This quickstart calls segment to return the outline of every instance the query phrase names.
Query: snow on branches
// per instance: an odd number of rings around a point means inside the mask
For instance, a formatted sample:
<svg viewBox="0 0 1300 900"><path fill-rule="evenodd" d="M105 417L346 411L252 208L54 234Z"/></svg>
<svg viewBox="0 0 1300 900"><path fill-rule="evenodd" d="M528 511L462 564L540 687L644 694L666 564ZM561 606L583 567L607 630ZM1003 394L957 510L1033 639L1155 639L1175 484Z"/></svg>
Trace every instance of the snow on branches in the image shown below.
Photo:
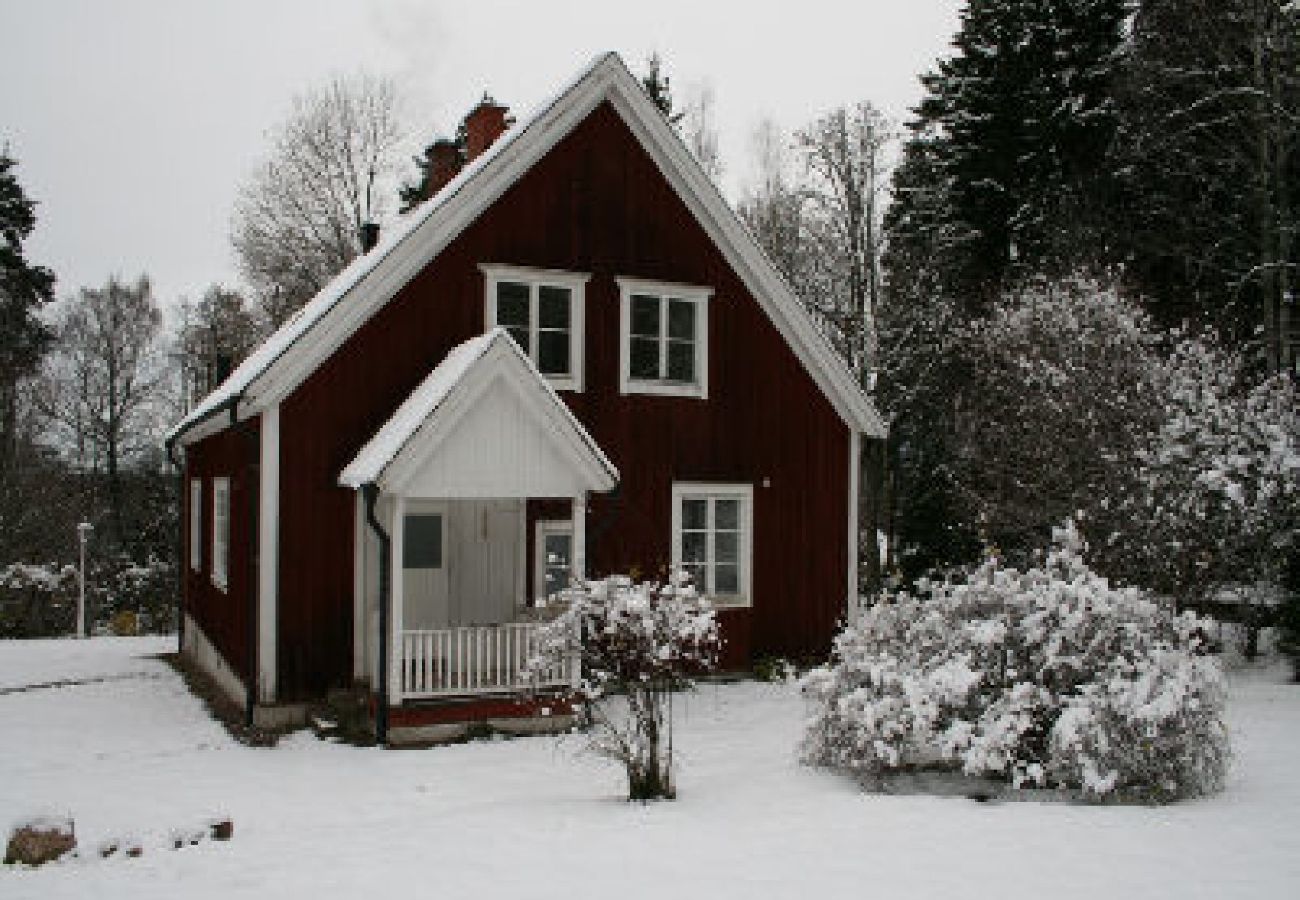
<svg viewBox="0 0 1300 900"><path fill-rule="evenodd" d="M578 691L586 702L591 725L591 748L624 764L628 776L630 800L673 798L672 763L672 693L690 686L692 677L715 667L721 642L715 614L707 600L696 595L684 574L664 583L635 583L623 575L575 585L563 594L561 614L539 628L537 653L529 666L538 672L577 659L582 667Z"/></svg>
<svg viewBox="0 0 1300 900"><path fill-rule="evenodd" d="M802 684L814 707L802 746L805 762L872 775L930 765L1006 780L1013 785L1073 788L1089 799L1120 798L1163 801L1215 792L1222 786L1230 750L1223 715L1226 689L1217 663L1200 652L1201 623L1191 612L1176 616L1138 588L1116 588L1085 565L1082 539L1072 523L1055 533L1053 547L1033 568L1006 568L993 554L963 578L918 583L916 592L889 595L837 639L833 663L810 672Z"/></svg>

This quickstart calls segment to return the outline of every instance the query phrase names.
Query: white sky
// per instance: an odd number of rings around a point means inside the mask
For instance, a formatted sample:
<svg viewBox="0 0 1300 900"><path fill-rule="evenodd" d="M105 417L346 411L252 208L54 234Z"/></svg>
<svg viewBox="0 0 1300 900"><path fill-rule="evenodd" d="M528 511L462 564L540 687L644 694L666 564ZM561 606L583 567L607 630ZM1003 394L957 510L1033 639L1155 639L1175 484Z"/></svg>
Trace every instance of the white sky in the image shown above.
<svg viewBox="0 0 1300 900"><path fill-rule="evenodd" d="M712 85L728 194L734 197L749 176L752 128L766 115L790 130L837 105L867 98L900 121L921 96L917 77L944 53L957 25L958 0L867 0L711 3L701 0L503 2L499 0L436 2L409 0L226 0L203 3L182 0L0 0L0 141L18 161L18 180L39 204L37 229L27 244L29 258L56 271L60 297L82 286L101 285L110 274L150 274L162 302L199 294L211 282L238 283L227 235L236 188L268 149L267 131L285 117L293 96L337 73L366 71L393 76L405 97L417 147L451 130L484 90L520 113L547 97L599 52L615 49L638 74L652 50L662 54L679 106L694 85Z"/></svg>

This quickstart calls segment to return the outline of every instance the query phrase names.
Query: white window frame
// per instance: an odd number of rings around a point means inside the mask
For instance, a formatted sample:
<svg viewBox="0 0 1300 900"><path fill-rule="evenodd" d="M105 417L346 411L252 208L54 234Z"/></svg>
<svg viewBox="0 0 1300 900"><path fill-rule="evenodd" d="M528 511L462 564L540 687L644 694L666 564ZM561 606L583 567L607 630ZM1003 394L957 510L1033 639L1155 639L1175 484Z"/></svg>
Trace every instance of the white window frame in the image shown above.
<svg viewBox="0 0 1300 900"><path fill-rule="evenodd" d="M753 488L750 483L673 482L672 489L671 534L671 555L673 572L680 571L682 564L682 507L684 499L739 499L738 521L739 533L737 556L738 560L738 594L705 594L717 607L752 607ZM713 533L713 504L709 503L709 534Z"/></svg>
<svg viewBox="0 0 1300 900"><path fill-rule="evenodd" d="M640 394L683 397L708 399L709 347L708 310L713 288L619 276L616 280L620 289L620 392L625 395ZM691 302L695 311L695 383L672 382L665 379L632 379L631 374L631 307L634 294L657 297L661 302L660 329L661 371L666 364L666 343L667 316L664 308L668 299Z"/></svg>
<svg viewBox="0 0 1300 900"><path fill-rule="evenodd" d="M538 365L539 302L539 287L554 287L570 291L570 338L569 347L570 373L566 376L544 375L555 390L583 391L584 387L585 353L585 287L591 276L587 273L543 269L501 264L480 264L479 268L485 275L485 327L488 331L497 326L497 285L501 282L525 283L529 288L529 356L534 365Z"/></svg>
<svg viewBox="0 0 1300 900"><path fill-rule="evenodd" d="M211 581L214 585L223 591L227 590L229 581L230 507L230 479L226 477L213 478L212 541Z"/></svg>
<svg viewBox="0 0 1300 900"><path fill-rule="evenodd" d="M189 564L191 571L200 572L202 568L202 509L203 483L201 478L191 478L189 482Z"/></svg>
<svg viewBox="0 0 1300 900"><path fill-rule="evenodd" d="M570 560L571 571L575 562L574 530L572 520L537 520L535 527L534 560L534 596L536 605L543 606L547 601L545 590L545 578L547 566L545 555L546 537L556 535L569 535L571 543Z"/></svg>

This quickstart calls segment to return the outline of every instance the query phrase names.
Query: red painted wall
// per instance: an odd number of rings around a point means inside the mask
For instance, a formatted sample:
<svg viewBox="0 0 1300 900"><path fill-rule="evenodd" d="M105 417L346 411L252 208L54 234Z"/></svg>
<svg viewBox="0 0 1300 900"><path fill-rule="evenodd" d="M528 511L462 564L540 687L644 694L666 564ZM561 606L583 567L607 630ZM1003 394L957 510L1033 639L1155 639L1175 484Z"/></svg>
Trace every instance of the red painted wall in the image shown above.
<svg viewBox="0 0 1300 900"><path fill-rule="evenodd" d="M598 108L445 250L284 402L281 411L281 546L279 676L283 700L313 696L351 679L353 495L335 486L340 470L451 347L483 331L484 279L477 264L490 262L590 272L586 302L586 392L561 394L624 475L616 499L593 498L589 515L589 568L594 572L662 570L669 554L670 488L674 480L754 483L754 609L724 615L733 668L766 653L799 656L826 651L845 596L848 429L615 112L606 104ZM618 291L615 276L631 276L711 286L709 400L618 395Z"/></svg>
<svg viewBox="0 0 1300 900"><path fill-rule="evenodd" d="M257 475L256 464L259 442L259 421L254 419L188 446L185 453L186 486L183 499L184 557L184 607L227 662L247 682L249 671L248 617L249 593L253 586L250 565L250 518L257 501ZM227 589L221 590L212 581L213 480L217 477L230 477L230 534ZM189 501L189 479L201 478L203 483L202 546L202 566L198 572L190 568Z"/></svg>

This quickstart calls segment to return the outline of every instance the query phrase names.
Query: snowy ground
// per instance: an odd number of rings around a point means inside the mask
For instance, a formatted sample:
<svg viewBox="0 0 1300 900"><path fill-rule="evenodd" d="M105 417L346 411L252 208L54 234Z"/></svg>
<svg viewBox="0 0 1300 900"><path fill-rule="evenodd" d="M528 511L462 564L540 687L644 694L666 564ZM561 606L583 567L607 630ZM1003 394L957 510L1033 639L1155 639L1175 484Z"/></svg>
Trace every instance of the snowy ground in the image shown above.
<svg viewBox="0 0 1300 900"><path fill-rule="evenodd" d="M141 657L173 646L153 639L98 639L90 641L0 642L0 829L34 814L70 814L87 851L107 839L137 839L145 848L141 859L84 857L38 870L0 869L0 897L313 897L394 895L493 898L783 897L1216 898L1300 897L1300 687L1282 684L1281 670L1234 676L1230 710L1239 761L1225 795L1169 808L1093 807L1029 803L979 804L959 798L865 796L847 779L801 767L792 758L803 708L785 685L708 685L679 707L680 801L642 806L620 801L620 772L582 754L575 739L533 738L422 750L388 751L327 744L300 734L269 750L234 744L163 663ZM234 840L170 850L170 833L198 827L218 813L234 818ZM84 684L14 690L73 678Z"/></svg>

